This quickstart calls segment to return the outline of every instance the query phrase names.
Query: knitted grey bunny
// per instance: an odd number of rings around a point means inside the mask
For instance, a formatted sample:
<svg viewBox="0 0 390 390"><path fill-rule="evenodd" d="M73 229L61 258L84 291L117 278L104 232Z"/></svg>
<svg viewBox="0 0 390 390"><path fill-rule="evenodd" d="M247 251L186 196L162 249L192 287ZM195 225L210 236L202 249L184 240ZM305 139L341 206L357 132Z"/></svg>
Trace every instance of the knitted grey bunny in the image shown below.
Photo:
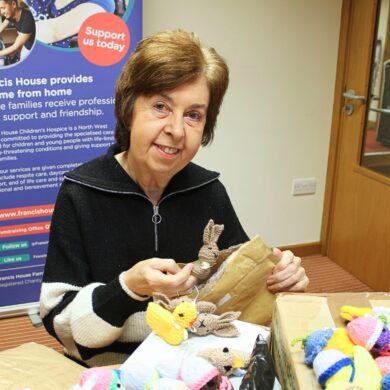
<svg viewBox="0 0 390 390"><path fill-rule="evenodd" d="M220 337L234 337L239 335L239 331L232 322L240 317L241 312L234 312L232 311L226 312L220 315L214 314L216 307L212 302L201 301L197 303L198 316L192 327L194 333L199 336L204 336L209 334L213 334Z"/></svg>
<svg viewBox="0 0 390 390"><path fill-rule="evenodd" d="M210 273L210 269L216 264L216 260L220 252L218 247L217 242L224 229L224 225L213 224L215 223L211 218L204 230L203 237L203 245L200 250L198 254L198 260L194 261L194 267L192 273L199 281L204 281L209 277Z"/></svg>

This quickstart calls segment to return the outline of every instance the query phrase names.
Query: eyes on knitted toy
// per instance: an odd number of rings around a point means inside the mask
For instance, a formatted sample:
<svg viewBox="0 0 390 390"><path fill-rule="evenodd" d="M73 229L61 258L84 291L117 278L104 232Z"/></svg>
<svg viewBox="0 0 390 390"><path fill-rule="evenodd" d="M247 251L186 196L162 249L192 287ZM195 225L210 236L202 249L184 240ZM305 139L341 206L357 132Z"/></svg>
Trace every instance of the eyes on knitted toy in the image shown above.
<svg viewBox="0 0 390 390"><path fill-rule="evenodd" d="M197 311L194 303L190 302L183 302L176 307L172 313L154 302L149 302L146 312L146 319L147 323L154 333L171 345L180 345L188 336L187 328L191 327L197 317Z"/></svg>
<svg viewBox="0 0 390 390"><path fill-rule="evenodd" d="M244 374L244 369L248 367L250 361L251 355L247 352L231 348L224 346L226 347L208 348L200 351L197 355L209 360L218 370L222 375L228 376L235 375L240 376Z"/></svg>
<svg viewBox="0 0 390 390"><path fill-rule="evenodd" d="M196 320L193 325L194 333L199 336L204 336L209 334L213 334L217 336L224 337L234 337L239 335L239 332L235 325L231 322L239 318L241 312L236 312L232 311L226 312L220 315L214 314L216 307L213 303L209 302L201 301L197 303L198 316Z"/></svg>

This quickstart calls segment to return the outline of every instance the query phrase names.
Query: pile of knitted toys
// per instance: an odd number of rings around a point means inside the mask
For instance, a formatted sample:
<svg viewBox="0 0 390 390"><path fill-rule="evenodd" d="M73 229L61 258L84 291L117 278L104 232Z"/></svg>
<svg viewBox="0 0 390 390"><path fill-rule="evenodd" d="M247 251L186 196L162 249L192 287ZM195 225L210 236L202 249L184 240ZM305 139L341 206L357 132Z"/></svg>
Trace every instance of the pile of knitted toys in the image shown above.
<svg viewBox="0 0 390 390"><path fill-rule="evenodd" d="M227 376L221 374L221 367L217 367L210 363L210 361L200 356L177 357L163 358L157 365L151 365L144 361L140 362L133 360L123 369L111 369L103 367L97 367L88 369L83 372L80 377L80 385L74 386L70 390L115 390L119 389L130 390L224 390L232 390L233 388ZM225 349L228 351L219 350L207 351L208 355L213 354L213 358L217 360L221 359L219 364L223 364L224 359L229 360L237 351ZM227 370L231 371L235 369L232 367ZM226 357L221 355L226 353Z"/></svg>
<svg viewBox="0 0 390 390"><path fill-rule="evenodd" d="M388 326L390 318L390 308L370 308L351 306L346 305L341 308L340 315L347 323L346 327L317 330L302 339L293 340L292 345L301 340L305 355L304 363L312 368L320 385L327 390L390 390L390 331Z"/></svg>
<svg viewBox="0 0 390 390"><path fill-rule="evenodd" d="M82 373L79 386L74 386L71 390L109 390L121 388L127 390L227 390L233 389L228 377L233 376L240 376L244 375L249 364L251 356L248 352L232 348L228 345L200 350L196 356L181 356L177 354L168 358L164 357L159 363L151 365L147 362L137 362L129 359L120 369L96 368L90 368ZM227 312L220 315L215 314L216 306L210 302L201 301L197 302L186 296L170 299L163 294L155 294L146 311L146 322L154 333L169 344L176 346L180 344L188 338L188 332L195 336L205 336L209 334L222 337L233 337L238 336L239 332L233 321L239 317L240 312Z"/></svg>

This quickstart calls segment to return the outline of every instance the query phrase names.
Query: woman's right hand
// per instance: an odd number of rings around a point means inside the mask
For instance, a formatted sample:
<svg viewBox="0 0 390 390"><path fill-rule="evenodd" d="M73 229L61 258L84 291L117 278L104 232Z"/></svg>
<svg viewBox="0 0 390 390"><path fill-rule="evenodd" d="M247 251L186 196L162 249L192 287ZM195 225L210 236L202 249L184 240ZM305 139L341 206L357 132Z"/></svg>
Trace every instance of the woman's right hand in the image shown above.
<svg viewBox="0 0 390 390"><path fill-rule="evenodd" d="M150 258L150 259L141 261L128 270L124 274L124 280L128 288L140 296L151 296L156 292L162 293L170 297L188 294L197 281L195 277L191 275L193 267L192 263L187 264L181 269L173 259Z"/></svg>

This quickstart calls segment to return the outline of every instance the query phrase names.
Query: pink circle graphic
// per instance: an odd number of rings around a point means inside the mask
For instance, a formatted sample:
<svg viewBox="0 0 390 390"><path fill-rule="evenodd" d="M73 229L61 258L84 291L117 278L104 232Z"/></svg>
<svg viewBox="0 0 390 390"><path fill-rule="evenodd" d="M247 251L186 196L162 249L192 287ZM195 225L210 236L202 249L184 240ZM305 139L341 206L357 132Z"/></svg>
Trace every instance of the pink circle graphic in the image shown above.
<svg viewBox="0 0 390 390"><path fill-rule="evenodd" d="M130 45L130 32L125 22L119 17L110 13L98 13L89 17L83 22L78 35L78 43L81 53L87 60L96 65L103 66L110 66L120 61L126 54Z"/></svg>

